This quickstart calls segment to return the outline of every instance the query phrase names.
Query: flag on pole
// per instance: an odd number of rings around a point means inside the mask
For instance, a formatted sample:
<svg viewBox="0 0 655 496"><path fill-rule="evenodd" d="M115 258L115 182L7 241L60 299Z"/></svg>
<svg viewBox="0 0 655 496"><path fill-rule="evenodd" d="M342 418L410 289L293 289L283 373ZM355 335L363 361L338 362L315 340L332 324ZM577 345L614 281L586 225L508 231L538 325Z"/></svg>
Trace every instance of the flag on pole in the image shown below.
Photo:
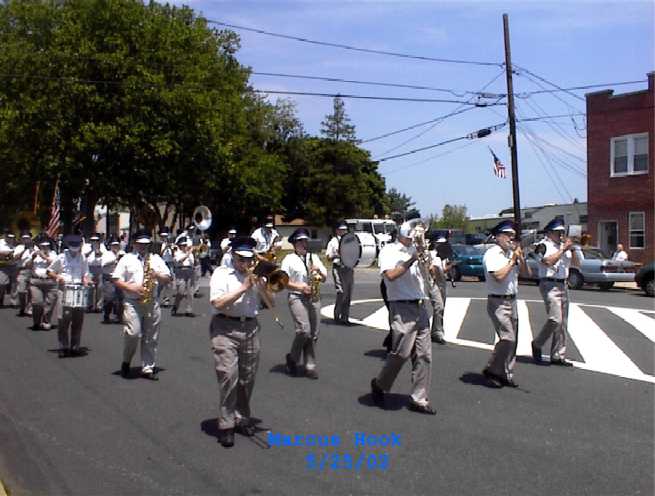
<svg viewBox="0 0 655 496"><path fill-rule="evenodd" d="M489 146L489 149L493 157L494 163L494 167L493 171L495 176L501 178L506 178L506 168L495 154L491 148Z"/></svg>
<svg viewBox="0 0 655 496"><path fill-rule="evenodd" d="M59 186L59 179L57 178L55 185L51 207L50 212L50 219L46 231L48 236L53 239L56 237L59 232L60 224L60 194L58 184Z"/></svg>

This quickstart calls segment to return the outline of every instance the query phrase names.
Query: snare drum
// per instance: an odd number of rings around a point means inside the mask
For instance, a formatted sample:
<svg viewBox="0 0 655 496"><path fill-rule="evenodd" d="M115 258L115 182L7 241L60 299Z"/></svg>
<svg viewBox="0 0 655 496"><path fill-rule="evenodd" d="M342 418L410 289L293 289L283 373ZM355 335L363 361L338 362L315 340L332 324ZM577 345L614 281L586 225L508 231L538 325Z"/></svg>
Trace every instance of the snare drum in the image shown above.
<svg viewBox="0 0 655 496"><path fill-rule="evenodd" d="M65 284L63 292L63 306L70 308L80 308L84 309L88 306L89 298L89 288L85 287L81 284Z"/></svg>

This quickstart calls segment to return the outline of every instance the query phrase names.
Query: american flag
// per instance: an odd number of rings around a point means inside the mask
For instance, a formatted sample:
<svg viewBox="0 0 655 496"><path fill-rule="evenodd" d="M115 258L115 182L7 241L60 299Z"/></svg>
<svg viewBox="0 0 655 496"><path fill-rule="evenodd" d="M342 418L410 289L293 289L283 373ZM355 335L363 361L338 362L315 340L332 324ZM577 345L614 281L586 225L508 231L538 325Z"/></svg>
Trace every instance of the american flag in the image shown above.
<svg viewBox="0 0 655 496"><path fill-rule="evenodd" d="M506 178L506 168L495 154L491 148L489 148L494 160L494 175L497 177L502 178Z"/></svg>
<svg viewBox="0 0 655 496"><path fill-rule="evenodd" d="M53 239L56 237L59 232L60 224L60 194L58 185L60 181L57 179L54 190L50 213L50 219L46 231L48 236Z"/></svg>

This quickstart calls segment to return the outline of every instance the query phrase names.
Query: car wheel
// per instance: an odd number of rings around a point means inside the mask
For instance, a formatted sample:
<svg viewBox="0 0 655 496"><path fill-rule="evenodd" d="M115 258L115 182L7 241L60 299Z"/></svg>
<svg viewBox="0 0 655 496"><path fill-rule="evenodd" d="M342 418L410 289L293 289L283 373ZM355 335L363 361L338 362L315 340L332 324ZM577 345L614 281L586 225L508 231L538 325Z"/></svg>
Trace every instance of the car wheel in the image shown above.
<svg viewBox="0 0 655 496"><path fill-rule="evenodd" d="M655 296L655 280L652 276L648 281L647 280L643 286L644 291L647 295L652 297Z"/></svg>
<svg viewBox="0 0 655 496"><path fill-rule="evenodd" d="M599 288L604 291L608 291L609 290L614 286L614 282L602 282L604 283L599 283Z"/></svg>
<svg viewBox="0 0 655 496"><path fill-rule="evenodd" d="M485 277L483 276L478 276L478 280L481 282L485 282Z"/></svg>
<svg viewBox="0 0 655 496"><path fill-rule="evenodd" d="M583 275L575 270L570 272L568 280L568 284L570 289L581 289L584 283Z"/></svg>

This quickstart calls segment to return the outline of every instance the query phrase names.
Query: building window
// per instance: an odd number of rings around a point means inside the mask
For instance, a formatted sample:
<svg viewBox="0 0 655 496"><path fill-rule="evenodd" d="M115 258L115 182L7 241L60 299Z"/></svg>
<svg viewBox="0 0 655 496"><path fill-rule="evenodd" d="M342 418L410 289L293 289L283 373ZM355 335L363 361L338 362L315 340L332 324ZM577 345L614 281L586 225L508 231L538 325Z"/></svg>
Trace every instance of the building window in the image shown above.
<svg viewBox="0 0 655 496"><path fill-rule="evenodd" d="M588 215L584 214L583 214L579 216L579 222L582 223L587 223L588 221Z"/></svg>
<svg viewBox="0 0 655 496"><path fill-rule="evenodd" d="M641 133L611 138L610 142L611 154L610 175L613 177L648 173L648 133Z"/></svg>
<svg viewBox="0 0 655 496"><path fill-rule="evenodd" d="M645 212L629 212L629 233L630 249L641 249L645 248Z"/></svg>

